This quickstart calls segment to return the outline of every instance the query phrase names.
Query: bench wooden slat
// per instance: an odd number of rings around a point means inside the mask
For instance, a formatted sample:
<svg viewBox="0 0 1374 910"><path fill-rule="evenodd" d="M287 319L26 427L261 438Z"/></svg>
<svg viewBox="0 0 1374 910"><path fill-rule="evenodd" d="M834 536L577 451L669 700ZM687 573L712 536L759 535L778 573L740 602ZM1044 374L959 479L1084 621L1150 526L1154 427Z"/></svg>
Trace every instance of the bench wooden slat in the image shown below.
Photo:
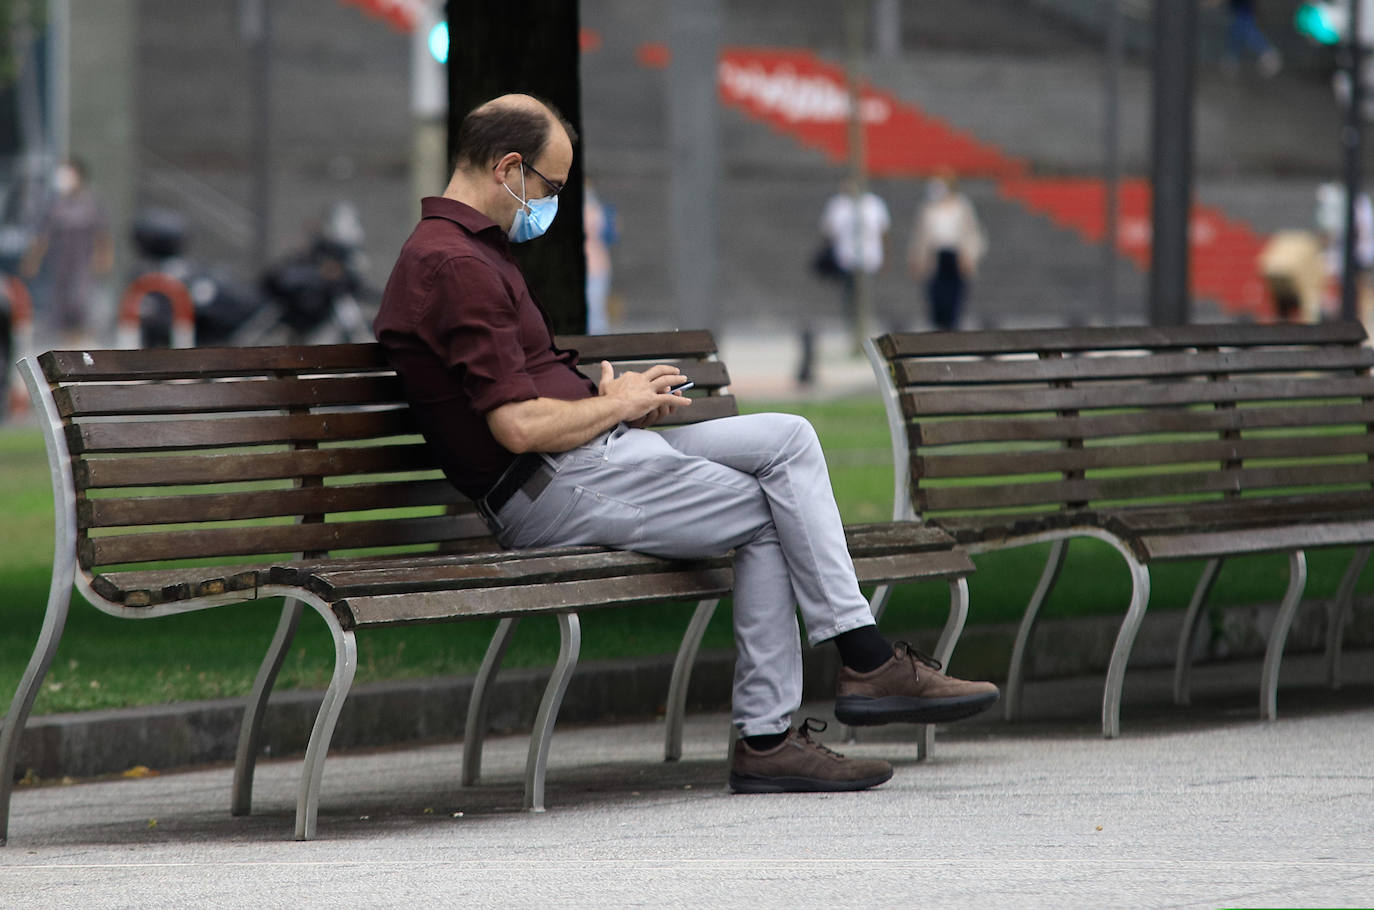
<svg viewBox="0 0 1374 910"><path fill-rule="evenodd" d="M893 363L896 384L901 387L953 383L997 383L1095 381L1115 379L1162 378L1281 371L1342 371L1365 370L1374 364L1374 351L1366 347L1338 347L1319 349L1251 349L1195 353L1159 353L1146 356L1111 356L1044 359L903 360Z"/></svg>
<svg viewBox="0 0 1374 910"><path fill-rule="evenodd" d="M918 509L936 512L957 510L1011 508L1058 503L1092 502L1225 493L1242 490L1282 489L1336 484L1374 483L1374 464L1363 462L1356 464L1325 465L1319 473L1309 465L1289 467L1159 473L1119 478L1095 478L1060 480L1037 483L1018 478L1009 482L941 487L921 486L916 492Z"/></svg>
<svg viewBox="0 0 1374 910"><path fill-rule="evenodd" d="M878 350L889 360L910 356L967 355L989 355L1046 352L1076 352L1100 350L1161 350L1226 346L1358 344L1365 340L1364 327L1352 322L1329 322L1310 325L1278 324L1208 324L1177 326L1139 326L1024 329L977 332L938 332L890 334L877 339Z"/></svg>
<svg viewBox="0 0 1374 910"><path fill-rule="evenodd" d="M701 361L674 358L649 362L627 361L622 359L615 361L619 372L628 369L639 370L651 365L659 363L677 367L681 373L693 381L697 389L705 390L716 389L729 385L730 377L725 365L719 361ZM601 373L599 361L584 362L579 365L579 371L589 379L599 383Z"/></svg>
<svg viewBox="0 0 1374 910"><path fill-rule="evenodd" d="M717 349L712 333L703 329L671 332L629 333L593 336L555 336L555 343L558 347L576 349L582 362L606 359L614 361L644 360L665 361L681 358L713 356Z"/></svg>
<svg viewBox="0 0 1374 910"><path fill-rule="evenodd" d="M108 573L94 576L91 581L93 589L104 598L128 607L143 607L235 591L246 593L245 599L252 599L264 567L246 565L217 568L187 568L144 570Z"/></svg>
<svg viewBox="0 0 1374 910"><path fill-rule="evenodd" d="M470 591L442 591L352 598L335 602L332 606L344 629L351 629L485 617L526 616L659 601L687 600L727 595L733 586L733 571L721 568L692 571L672 571L615 578L600 578L532 586L521 584Z"/></svg>
<svg viewBox="0 0 1374 910"><path fill-rule="evenodd" d="M227 417L210 420L90 421L75 423L67 427L68 444L73 454L104 452L129 452L353 440L413 435L418 432L410 413L403 409L341 413L243 417Z"/></svg>
<svg viewBox="0 0 1374 910"><path fill-rule="evenodd" d="M680 408L655 426L663 427L691 424L726 417L736 416L738 412L737 400L731 395L694 398L692 405Z"/></svg>
<svg viewBox="0 0 1374 910"><path fill-rule="evenodd" d="M1147 467L1164 463L1215 462L1270 458L1299 457L1309 460L1314 456L1312 437L1241 438L1157 443L1120 444L1032 451L1023 448L995 453L966 453L913 456L912 475L924 479L941 479L1009 474L1025 474L1133 467ZM1374 455L1374 433L1360 432L1322 436L1321 456Z"/></svg>
<svg viewBox="0 0 1374 910"><path fill-rule="evenodd" d="M67 351L50 351L39 356L38 362L49 382L150 380L196 377L272 375L303 372L316 373L370 371L389 368L381 347L374 343L331 345L168 349Z"/></svg>
<svg viewBox="0 0 1374 910"><path fill-rule="evenodd" d="M969 556L963 550L949 549L948 550L920 553L895 553L881 556L855 557L853 561L859 584L882 584L901 581L913 581L927 579L954 579L972 574L975 567Z"/></svg>
<svg viewBox="0 0 1374 910"><path fill-rule="evenodd" d="M84 528L155 525L226 521L302 515L322 515L384 509L444 505L460 506L459 512L473 512L473 505L446 480L439 479L292 488L244 492L86 500L78 503L78 526Z"/></svg>
<svg viewBox="0 0 1374 910"><path fill-rule="evenodd" d="M1264 522L1301 524L1348 520L1349 515L1374 511L1374 490L1341 490L1343 491L1281 497L1231 498L1221 501L1148 506L1119 511L1108 510L1103 513L1103 520L1125 536L1194 530L1221 530L1255 525Z"/></svg>
<svg viewBox="0 0 1374 910"><path fill-rule="evenodd" d="M401 380L394 375L355 376L347 375L304 379L254 379L193 382L157 382L126 384L89 384L65 386L54 391L54 398L62 416L150 415L183 414L357 405L398 405L405 401Z"/></svg>
<svg viewBox="0 0 1374 910"><path fill-rule="evenodd" d="M264 555L298 552L328 552L343 549L422 545L477 536L486 532L475 515L384 519L380 520L207 528L83 538L78 541L78 557L83 568L172 560Z"/></svg>
<svg viewBox="0 0 1374 910"><path fill-rule="evenodd" d="M448 590L470 590L517 583L535 585L663 572L672 569L692 570L728 567L728 561L723 559L674 562L633 552L609 550L575 555L553 554L486 562L453 563L427 566L410 566L402 573L386 567L381 569L320 571L311 574L305 586L327 600L366 596Z"/></svg>
<svg viewBox="0 0 1374 910"><path fill-rule="evenodd" d="M1057 441L1071 439L1092 439L1164 433L1190 433L1355 425L1374 422L1374 402L1342 404L1318 404L1314 402L1305 405L1224 408L1220 409L1159 409L1146 412L1065 417L1054 416L975 420L925 420L908 424L908 437L911 447L1018 441Z"/></svg>
<svg viewBox="0 0 1374 910"><path fill-rule="evenodd" d="M1281 400L1374 396L1374 376L1340 378L1322 375L1303 378L1293 378L1170 383L1129 382L1059 388L1041 386L982 387L969 390L904 392L901 396L902 406L908 418L950 415L984 415L1052 411L1174 406L1213 403L1230 403Z"/></svg>
<svg viewBox="0 0 1374 910"><path fill-rule="evenodd" d="M78 489L141 487L227 483L311 477L337 477L362 474L382 474L436 470L431 449L422 442L382 445L351 448L303 449L270 452L252 451L239 454L163 455L83 459L75 468L75 481Z"/></svg>
<svg viewBox="0 0 1374 910"><path fill-rule="evenodd" d="M1374 520L1279 525L1238 530L1147 536L1132 542L1145 559L1174 560L1290 551L1295 549L1362 545L1374 540Z"/></svg>

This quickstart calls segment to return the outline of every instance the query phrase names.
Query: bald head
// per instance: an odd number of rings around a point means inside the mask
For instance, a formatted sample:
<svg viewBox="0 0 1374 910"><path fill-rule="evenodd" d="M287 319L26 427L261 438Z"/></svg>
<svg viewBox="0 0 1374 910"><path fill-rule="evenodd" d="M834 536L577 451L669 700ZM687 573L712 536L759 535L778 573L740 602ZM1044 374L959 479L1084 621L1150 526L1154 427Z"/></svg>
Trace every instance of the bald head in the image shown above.
<svg viewBox="0 0 1374 910"><path fill-rule="evenodd" d="M505 155L512 152L518 153L526 161L538 161L548 145L551 137L561 130L571 146L577 142L576 131L552 104L530 95L509 93L481 104L466 115L460 126L455 149L455 164L460 168L486 169L492 166Z"/></svg>

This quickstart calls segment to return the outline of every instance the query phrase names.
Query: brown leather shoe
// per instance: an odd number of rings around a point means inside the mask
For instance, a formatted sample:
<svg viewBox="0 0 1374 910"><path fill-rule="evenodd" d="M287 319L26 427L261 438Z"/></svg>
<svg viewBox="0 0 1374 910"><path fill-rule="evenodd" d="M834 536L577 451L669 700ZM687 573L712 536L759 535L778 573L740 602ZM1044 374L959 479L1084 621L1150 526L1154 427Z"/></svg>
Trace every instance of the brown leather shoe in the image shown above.
<svg viewBox="0 0 1374 910"><path fill-rule="evenodd" d="M843 723L853 726L876 725L895 722L930 723L958 720L980 712L992 706L999 698L999 689L991 682L971 682L942 674L940 662L899 640L894 646L894 658L875 670L862 674L842 666L838 679L835 715Z"/></svg>
<svg viewBox="0 0 1374 910"><path fill-rule="evenodd" d="M848 759L811 739L811 732L822 732L826 725L822 721L807 719L799 729L790 730L784 742L771 749L756 752L742 740L736 742L729 781L731 789L737 793L765 793L864 790L885 782L893 776L893 765L883 760Z"/></svg>

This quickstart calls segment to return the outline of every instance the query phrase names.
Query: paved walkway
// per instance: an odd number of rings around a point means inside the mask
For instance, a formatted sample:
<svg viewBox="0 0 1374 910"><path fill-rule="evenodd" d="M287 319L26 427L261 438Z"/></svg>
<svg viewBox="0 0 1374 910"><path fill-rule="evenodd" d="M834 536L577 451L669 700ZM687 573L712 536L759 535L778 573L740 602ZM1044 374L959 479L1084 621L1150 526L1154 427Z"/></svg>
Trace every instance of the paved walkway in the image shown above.
<svg viewBox="0 0 1374 910"><path fill-rule="evenodd" d="M1316 659L1287 662L1279 723L1254 721L1256 665L1232 664L1200 668L1196 705L1185 710L1167 704L1168 672L1138 671L1129 677L1123 738L1103 742L1094 729L1100 678L1032 684L1026 701L1033 720L1011 726L986 717L943 732L933 760L917 764L909 728L874 731L846 751L894 759L899 771L888 785L860 794L732 796L723 791L724 716L696 716L688 724L684 761L667 766L658 759L662 726L654 723L561 730L554 741L547 814L532 816L519 811L524 738L495 738L485 759L490 782L472 791L457 787L458 750L453 744L333 757L327 765L318 841L290 841L298 761L266 761L258 772L256 816L235 819L226 812L230 775L227 768L18 791L8 847L0 848L0 905L8 908L598 906L925 907L1185 907L1368 906L1374 902L1374 653L1347 654L1350 685L1337 694L1316 688Z"/></svg>

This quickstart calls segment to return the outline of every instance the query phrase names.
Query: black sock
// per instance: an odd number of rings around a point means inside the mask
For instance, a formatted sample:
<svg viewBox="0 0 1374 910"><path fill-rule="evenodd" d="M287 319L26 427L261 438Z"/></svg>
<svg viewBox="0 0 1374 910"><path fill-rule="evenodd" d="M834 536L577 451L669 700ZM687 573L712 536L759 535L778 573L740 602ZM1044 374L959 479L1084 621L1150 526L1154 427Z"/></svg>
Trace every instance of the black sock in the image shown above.
<svg viewBox="0 0 1374 910"><path fill-rule="evenodd" d="M893 647L878 631L876 625L867 625L841 633L832 639L839 651L842 663L847 667L859 673L867 673L880 667L893 657L894 652Z"/></svg>
<svg viewBox="0 0 1374 910"><path fill-rule="evenodd" d="M743 741L754 751L766 751L774 748L779 745L786 739L788 731L772 734L763 734L743 737Z"/></svg>

